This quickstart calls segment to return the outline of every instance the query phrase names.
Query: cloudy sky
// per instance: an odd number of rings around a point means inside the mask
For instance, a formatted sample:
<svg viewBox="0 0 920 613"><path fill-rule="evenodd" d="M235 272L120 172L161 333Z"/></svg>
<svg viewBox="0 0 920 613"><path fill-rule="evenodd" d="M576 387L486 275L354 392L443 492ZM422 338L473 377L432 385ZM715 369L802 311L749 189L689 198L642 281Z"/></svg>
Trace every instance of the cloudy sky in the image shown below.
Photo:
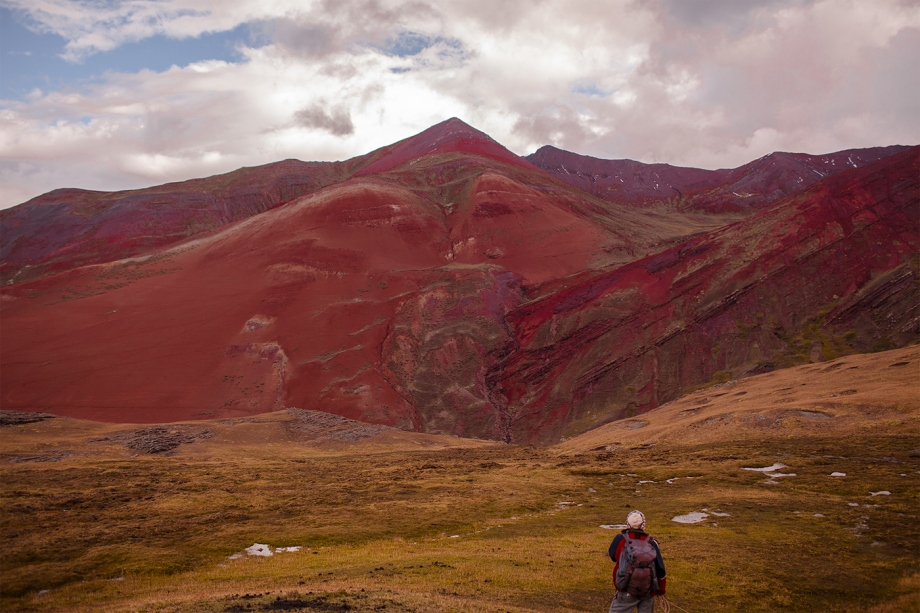
<svg viewBox="0 0 920 613"><path fill-rule="evenodd" d="M124 189L213 174L287 158L307 160L344 159L402 139L446 118L458 116L521 155L547 144L590 155L711 168L737 166L774 150L820 153L854 147L920 143L920 0L0 0L0 209L55 188Z"/></svg>

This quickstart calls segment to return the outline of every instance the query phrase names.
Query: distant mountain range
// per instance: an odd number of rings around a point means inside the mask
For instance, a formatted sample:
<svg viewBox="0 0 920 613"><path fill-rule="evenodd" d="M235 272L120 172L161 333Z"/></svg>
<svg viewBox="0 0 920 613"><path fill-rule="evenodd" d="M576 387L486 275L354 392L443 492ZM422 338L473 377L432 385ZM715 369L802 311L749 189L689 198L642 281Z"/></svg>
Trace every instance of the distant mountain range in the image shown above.
<svg viewBox="0 0 920 613"><path fill-rule="evenodd" d="M742 211L764 208L788 196L805 190L824 178L850 168L857 168L908 149L905 145L848 150L822 155L776 152L734 169L711 170L677 167L666 164L645 164L629 160L603 160L544 146L526 159L570 184L609 201L642 205L656 205L667 202L678 208L717 211Z"/></svg>
<svg viewBox="0 0 920 613"><path fill-rule="evenodd" d="M524 159L460 120L451 119L398 143L341 163L285 161L211 177L128 192L53 191L1 213L0 407L109 421L154 422L249 415L294 406L407 429L536 444L551 443L616 419L651 410L691 389L774 368L905 345L919 338L920 147L883 147L817 155L774 153L735 169L714 171L586 157L546 146Z"/></svg>

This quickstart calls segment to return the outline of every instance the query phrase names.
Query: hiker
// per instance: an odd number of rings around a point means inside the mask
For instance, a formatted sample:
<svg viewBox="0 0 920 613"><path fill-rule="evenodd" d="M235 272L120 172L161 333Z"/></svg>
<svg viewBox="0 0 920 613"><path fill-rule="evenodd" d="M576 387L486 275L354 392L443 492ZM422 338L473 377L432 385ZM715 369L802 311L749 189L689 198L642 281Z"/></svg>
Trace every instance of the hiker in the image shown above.
<svg viewBox="0 0 920 613"><path fill-rule="evenodd" d="M626 522L627 528L615 537L609 548L609 556L615 563L613 577L617 592L610 606L608 613L629 613L635 609L640 613L652 613L654 609L654 595L665 595L666 583L665 568L657 541L645 532L646 519L642 511L634 510L627 515Z"/></svg>

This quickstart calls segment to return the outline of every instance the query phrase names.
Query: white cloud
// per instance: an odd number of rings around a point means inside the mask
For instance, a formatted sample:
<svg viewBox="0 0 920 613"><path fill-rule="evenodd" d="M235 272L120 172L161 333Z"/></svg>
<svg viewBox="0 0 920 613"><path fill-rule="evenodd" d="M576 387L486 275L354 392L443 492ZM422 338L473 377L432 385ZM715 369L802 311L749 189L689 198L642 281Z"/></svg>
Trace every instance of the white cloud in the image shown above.
<svg viewBox="0 0 920 613"><path fill-rule="evenodd" d="M54 187L119 189L207 175L290 157L311 160L348 158L396 141L451 116L459 116L522 155L547 142L582 153L706 167L736 166L776 149L818 152L850 147L920 142L920 90L916 78L920 54L920 7L914 1L774 0L757 5L709 0L698 5L706 20L687 10L683 2L614 3L586 0L424 2L419 0L291 1L135 0L129 3L58 0L6 0L38 30L60 34L68 40L67 55L74 60L153 35L181 38L228 30L247 22L256 37L239 62L203 61L158 72L108 73L98 82L59 91L33 91L26 100L0 101L0 207L10 206Z"/></svg>

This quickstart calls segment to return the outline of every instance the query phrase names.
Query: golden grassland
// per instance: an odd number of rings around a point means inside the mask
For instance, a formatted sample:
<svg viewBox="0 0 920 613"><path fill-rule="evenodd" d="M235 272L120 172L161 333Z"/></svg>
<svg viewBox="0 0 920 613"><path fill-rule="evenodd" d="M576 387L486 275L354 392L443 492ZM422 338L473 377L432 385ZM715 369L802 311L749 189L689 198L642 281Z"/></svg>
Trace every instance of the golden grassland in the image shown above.
<svg viewBox="0 0 920 613"><path fill-rule="evenodd" d="M304 436L289 411L236 420L171 425L169 433L208 429L211 438L198 438L166 453L150 454L125 446L125 435L143 428L57 418L0 430L0 609L6 611L240 612L244 611L519 612L605 611L613 592L606 549L617 531L600 526L621 523L629 509L642 508L666 558L671 609L693 613L746 611L893 612L920 610L920 401L917 397L920 347L907 348L784 370L700 391L630 421L613 423L547 450L390 430L357 438ZM229 559L255 543L303 549ZM698 524L677 524L672 517L706 511L710 517ZM746 469L782 463L784 478Z"/></svg>

